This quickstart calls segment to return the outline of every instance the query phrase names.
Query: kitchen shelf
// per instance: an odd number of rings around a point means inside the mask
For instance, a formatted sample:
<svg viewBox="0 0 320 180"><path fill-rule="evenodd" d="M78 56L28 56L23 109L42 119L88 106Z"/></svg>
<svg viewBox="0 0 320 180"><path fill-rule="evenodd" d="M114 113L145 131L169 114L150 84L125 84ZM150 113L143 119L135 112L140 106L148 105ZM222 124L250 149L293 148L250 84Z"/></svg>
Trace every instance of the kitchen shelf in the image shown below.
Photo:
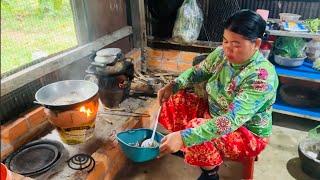
<svg viewBox="0 0 320 180"><path fill-rule="evenodd" d="M280 97L278 97L274 105L273 106L273 111L278 113L290 115L299 117L311 119L313 120L320 121L320 107L318 108L305 108L292 106L282 101Z"/></svg>
<svg viewBox="0 0 320 180"><path fill-rule="evenodd" d="M281 66L274 63L276 70L279 76L287 77L304 80L316 82L320 83L320 71L316 70L312 68L313 63L311 61L307 60L303 63L303 65L302 66L291 68Z"/></svg>
<svg viewBox="0 0 320 180"><path fill-rule="evenodd" d="M284 31L282 30L266 30L266 33L270 35L280 36L295 37L307 38L320 39L320 34L318 33L301 32Z"/></svg>
<svg viewBox="0 0 320 180"><path fill-rule="evenodd" d="M298 79L306 81L312 81L310 82L320 83L320 71L316 70L312 68L313 62L307 59L304 62L302 66L292 68L280 66L273 61L273 57L270 60L275 66L278 76L291 78L294 79ZM296 107L288 104L282 101L278 94L278 98L273 106L273 111L279 113L298 117L311 119L312 120L320 121L320 108L308 108ZM299 32L295 32L278 30L266 30L266 33L270 35L280 36L295 37L318 39L320 39L320 33Z"/></svg>

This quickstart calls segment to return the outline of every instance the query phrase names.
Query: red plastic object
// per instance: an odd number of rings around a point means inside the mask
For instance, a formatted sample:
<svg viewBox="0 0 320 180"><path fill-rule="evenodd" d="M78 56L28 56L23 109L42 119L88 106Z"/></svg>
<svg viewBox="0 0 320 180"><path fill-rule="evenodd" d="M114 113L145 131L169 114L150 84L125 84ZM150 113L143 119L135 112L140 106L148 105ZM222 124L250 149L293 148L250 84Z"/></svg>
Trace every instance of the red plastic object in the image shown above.
<svg viewBox="0 0 320 180"><path fill-rule="evenodd" d="M1 164L1 178L0 179L3 180L11 180L12 179L11 174L11 173L6 166L2 163Z"/></svg>
<svg viewBox="0 0 320 180"><path fill-rule="evenodd" d="M243 169L242 174L243 172L242 179L249 180L253 179L254 167L254 162L258 160L258 157L251 157L253 158L248 158L242 161Z"/></svg>

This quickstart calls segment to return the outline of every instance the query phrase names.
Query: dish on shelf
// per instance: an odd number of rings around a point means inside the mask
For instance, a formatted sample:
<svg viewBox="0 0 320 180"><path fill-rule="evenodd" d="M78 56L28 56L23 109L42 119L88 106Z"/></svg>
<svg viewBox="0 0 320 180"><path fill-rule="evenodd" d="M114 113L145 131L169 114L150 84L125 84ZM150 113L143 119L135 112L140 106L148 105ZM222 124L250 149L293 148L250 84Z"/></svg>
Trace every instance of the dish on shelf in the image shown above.
<svg viewBox="0 0 320 180"><path fill-rule="evenodd" d="M297 22L301 16L301 15L289 13L281 13L279 14L280 18L281 21L292 22Z"/></svg>
<svg viewBox="0 0 320 180"><path fill-rule="evenodd" d="M293 106L304 107L320 107L320 92L317 91L312 89L300 86L290 85L282 85L280 88L279 93L282 100L288 104Z"/></svg>
<svg viewBox="0 0 320 180"><path fill-rule="evenodd" d="M299 22L282 22L283 29L286 31L301 32L307 32L309 31L305 26L303 23Z"/></svg>
<svg viewBox="0 0 320 180"><path fill-rule="evenodd" d="M306 57L298 58L293 58L283 57L279 55L274 55L274 61L278 64L282 66L291 67L297 67L302 65Z"/></svg>

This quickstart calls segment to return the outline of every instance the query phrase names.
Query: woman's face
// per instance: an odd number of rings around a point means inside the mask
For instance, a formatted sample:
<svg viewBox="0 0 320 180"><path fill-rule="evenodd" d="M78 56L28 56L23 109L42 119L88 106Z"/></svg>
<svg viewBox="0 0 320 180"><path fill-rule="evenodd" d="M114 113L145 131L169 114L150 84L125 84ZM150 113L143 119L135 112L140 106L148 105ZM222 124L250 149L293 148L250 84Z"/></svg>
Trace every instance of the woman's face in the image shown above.
<svg viewBox="0 0 320 180"><path fill-rule="evenodd" d="M251 41L252 40L248 40L243 36L239 34L233 32L227 29L224 30L223 39L223 48L225 55L227 58L229 62L236 64L242 64L252 56L260 46L261 44L261 39L259 38L255 40Z"/></svg>

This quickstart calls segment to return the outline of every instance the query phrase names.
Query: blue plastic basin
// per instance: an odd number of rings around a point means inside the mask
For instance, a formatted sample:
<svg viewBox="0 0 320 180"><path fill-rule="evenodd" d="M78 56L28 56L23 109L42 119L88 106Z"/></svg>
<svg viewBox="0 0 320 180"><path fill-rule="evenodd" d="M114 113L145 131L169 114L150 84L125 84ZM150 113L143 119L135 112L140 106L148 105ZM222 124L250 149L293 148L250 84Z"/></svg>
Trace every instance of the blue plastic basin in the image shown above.
<svg viewBox="0 0 320 180"><path fill-rule="evenodd" d="M128 158L135 162L143 162L151 160L156 158L159 154L159 147L157 147L147 148L134 146L138 143L141 144L141 142L148 138L151 138L152 134L152 129L141 128L139 129L134 129L118 133L117 135L117 139L123 152ZM155 139L160 145L161 140L164 136L156 131L155 138Z"/></svg>

